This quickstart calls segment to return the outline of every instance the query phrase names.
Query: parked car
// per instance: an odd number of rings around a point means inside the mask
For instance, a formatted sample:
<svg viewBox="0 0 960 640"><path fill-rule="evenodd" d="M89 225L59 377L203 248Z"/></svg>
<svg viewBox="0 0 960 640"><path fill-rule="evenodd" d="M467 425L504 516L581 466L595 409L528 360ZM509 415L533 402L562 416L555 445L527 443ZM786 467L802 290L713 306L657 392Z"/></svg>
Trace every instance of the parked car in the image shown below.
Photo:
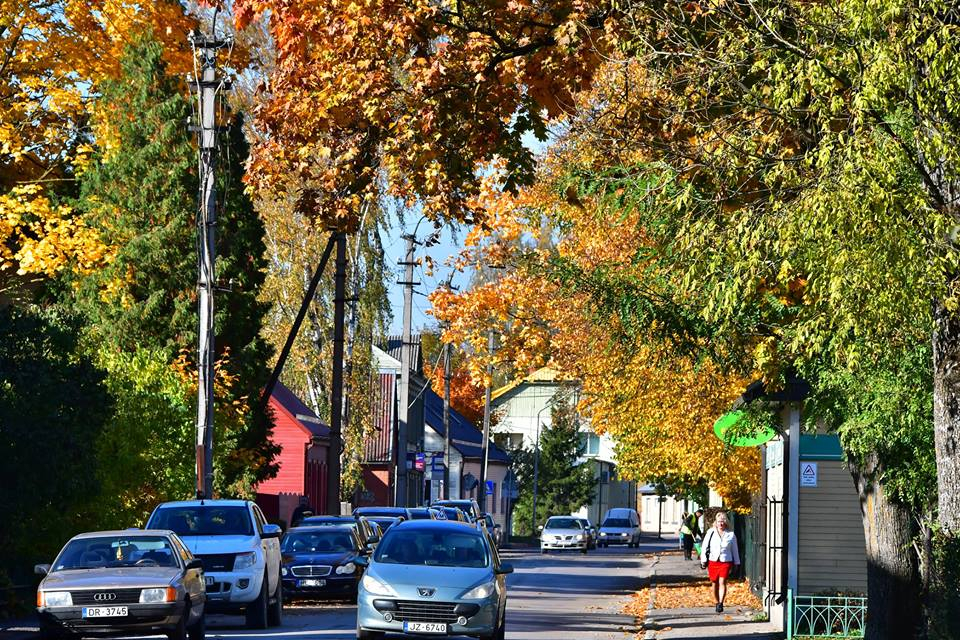
<svg viewBox="0 0 960 640"><path fill-rule="evenodd" d="M308 597L313 598L339 598L355 600L357 593L357 586L364 570L355 563L357 558L367 555L369 551L359 537L356 527L350 524L343 525L301 526L290 530L284 537L281 544L283 556L282 578L285 597L289 599Z"/></svg>
<svg viewBox="0 0 960 640"><path fill-rule="evenodd" d="M482 513L476 500L474 499L448 499L444 500L437 500L433 502L431 506L448 507L455 507L461 509L467 515L470 522L475 522L481 517Z"/></svg>
<svg viewBox="0 0 960 640"><path fill-rule="evenodd" d="M353 515L361 515L367 517L395 517L407 520L411 519L408 508L398 507L358 507L353 510Z"/></svg>
<svg viewBox="0 0 960 640"><path fill-rule="evenodd" d="M485 527L490 534L497 548L499 548L502 542L502 529L500 525L495 523L492 516L489 514L483 514L482 518L477 522Z"/></svg>
<svg viewBox="0 0 960 640"><path fill-rule="evenodd" d="M437 519L436 511L430 508L422 507L418 508L412 508L408 509L411 520L433 520Z"/></svg>
<svg viewBox="0 0 960 640"><path fill-rule="evenodd" d="M404 520L404 518L379 516L371 516L370 520L378 524L385 533L388 530L393 526Z"/></svg>
<svg viewBox="0 0 960 640"><path fill-rule="evenodd" d="M598 530L587 518L578 518L585 530L588 536L588 549L597 549L597 536Z"/></svg>
<svg viewBox="0 0 960 640"><path fill-rule="evenodd" d="M389 530L368 563L358 594L357 640L380 640L385 633L459 635L477 636L483 640L504 640L507 594L504 576L514 571L511 565L501 563L493 542L484 528L468 526L461 523L423 520L398 524Z"/></svg>
<svg viewBox="0 0 960 640"><path fill-rule="evenodd" d="M551 516L540 529L540 543L541 553L546 553L550 550L580 550L582 554L587 554L587 536L579 519L571 516Z"/></svg>
<svg viewBox="0 0 960 640"><path fill-rule="evenodd" d="M442 507L433 507L437 513L437 520L443 520L470 523L470 518L466 513L457 507L449 506L445 507L441 506Z"/></svg>
<svg viewBox="0 0 960 640"><path fill-rule="evenodd" d="M366 517L362 516L311 516L303 520L300 526L341 526L345 525L352 526L357 532L358 536L364 544L372 549L378 544L382 536L382 532L379 526Z"/></svg>
<svg viewBox="0 0 960 640"><path fill-rule="evenodd" d="M203 564L206 587L208 611L246 614L246 625L253 630L281 625L282 619L282 596L280 538L282 534L280 527L267 523L257 504L243 500L202 500L162 503L154 510L147 523L147 529L168 529L174 531Z"/></svg>
<svg viewBox="0 0 960 640"><path fill-rule="evenodd" d="M48 639L77 635L98 634L150 635L165 633L172 640L203 640L205 635L205 615L206 597L202 564L170 530L132 530L83 533L68 541L51 565L36 565L35 572L44 576L37 590L37 603L41 638Z"/></svg>
<svg viewBox="0 0 960 640"><path fill-rule="evenodd" d="M600 527L598 542L599 546L606 547L612 544L626 544L630 547L639 547L641 534L640 530L639 515L635 509L617 508L608 511Z"/></svg>

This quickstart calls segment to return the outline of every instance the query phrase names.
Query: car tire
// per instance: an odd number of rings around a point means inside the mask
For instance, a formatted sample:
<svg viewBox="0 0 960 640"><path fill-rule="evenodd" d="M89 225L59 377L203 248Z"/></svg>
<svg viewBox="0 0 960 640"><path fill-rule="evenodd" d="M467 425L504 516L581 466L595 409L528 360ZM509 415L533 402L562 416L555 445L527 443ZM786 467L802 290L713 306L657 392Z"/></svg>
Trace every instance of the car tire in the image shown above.
<svg viewBox="0 0 960 640"><path fill-rule="evenodd" d="M283 596L282 579L278 576L277 590L275 598L273 603L268 603L268 625L272 627L278 627L282 625L283 609Z"/></svg>
<svg viewBox="0 0 960 640"><path fill-rule="evenodd" d="M268 583L266 575L264 575L260 592L257 598L247 606L245 614L246 620L246 626L248 629L261 630L268 628Z"/></svg>
<svg viewBox="0 0 960 640"><path fill-rule="evenodd" d="M587 547L585 547L581 549L581 554L585 555L589 552L588 551Z"/></svg>
<svg viewBox="0 0 960 640"><path fill-rule="evenodd" d="M188 634L189 640L205 640L205 611L196 623L188 628Z"/></svg>
<svg viewBox="0 0 960 640"><path fill-rule="evenodd" d="M357 640L382 640L386 637L384 632L364 630L358 626L356 634Z"/></svg>
<svg viewBox="0 0 960 640"><path fill-rule="evenodd" d="M166 634L169 640L187 640L187 634L186 621L189 615L189 603L187 602L184 606L184 611L177 624L174 628L166 632Z"/></svg>

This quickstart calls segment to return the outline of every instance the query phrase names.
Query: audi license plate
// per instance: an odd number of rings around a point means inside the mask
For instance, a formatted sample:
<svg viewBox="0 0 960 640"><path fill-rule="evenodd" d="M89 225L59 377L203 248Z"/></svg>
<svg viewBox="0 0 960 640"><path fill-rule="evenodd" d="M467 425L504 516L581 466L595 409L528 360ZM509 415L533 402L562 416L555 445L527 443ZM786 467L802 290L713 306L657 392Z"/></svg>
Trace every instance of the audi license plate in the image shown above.
<svg viewBox="0 0 960 640"><path fill-rule="evenodd" d="M324 587L326 584L326 580L322 579L305 579L298 581L300 582L299 587Z"/></svg>
<svg viewBox="0 0 960 640"><path fill-rule="evenodd" d="M88 618L115 617L123 617L128 616L128 606L103 606L99 607L82 607L82 618Z"/></svg>
<svg viewBox="0 0 960 640"><path fill-rule="evenodd" d="M404 622L404 633L416 633L429 634L433 633L438 634L445 634L448 632L447 625L443 623L417 622Z"/></svg>

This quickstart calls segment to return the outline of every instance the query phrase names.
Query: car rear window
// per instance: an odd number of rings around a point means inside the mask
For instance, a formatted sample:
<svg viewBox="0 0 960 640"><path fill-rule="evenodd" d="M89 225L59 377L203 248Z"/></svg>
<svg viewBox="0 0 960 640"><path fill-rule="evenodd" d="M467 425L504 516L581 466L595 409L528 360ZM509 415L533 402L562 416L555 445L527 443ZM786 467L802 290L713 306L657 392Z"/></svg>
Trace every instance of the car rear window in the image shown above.
<svg viewBox="0 0 960 640"><path fill-rule="evenodd" d="M147 528L171 530L181 536L228 535L252 535L253 531L249 512L246 506L233 506L197 505L195 506L175 506L159 508L149 522Z"/></svg>
<svg viewBox="0 0 960 640"><path fill-rule="evenodd" d="M285 536L281 547L283 552L290 553L339 553L357 550L352 535L347 531L330 528L326 531L301 531L293 530Z"/></svg>
<svg viewBox="0 0 960 640"><path fill-rule="evenodd" d="M64 548L54 564L53 571L143 566L178 567L174 550L169 540L162 536L104 536L71 540Z"/></svg>
<svg viewBox="0 0 960 640"><path fill-rule="evenodd" d="M469 531L453 532L446 528L441 530L415 529L405 529L401 527L387 533L377 549L375 560L382 563L412 565L481 568L488 566L489 562L486 547L480 535Z"/></svg>

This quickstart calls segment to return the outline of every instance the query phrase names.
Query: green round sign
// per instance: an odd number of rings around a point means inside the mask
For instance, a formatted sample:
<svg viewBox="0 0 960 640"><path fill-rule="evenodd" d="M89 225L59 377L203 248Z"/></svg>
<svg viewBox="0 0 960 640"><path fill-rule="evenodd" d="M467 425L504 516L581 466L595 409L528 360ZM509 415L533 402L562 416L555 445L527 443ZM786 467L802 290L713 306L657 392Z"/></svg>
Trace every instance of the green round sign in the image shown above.
<svg viewBox="0 0 960 640"><path fill-rule="evenodd" d="M776 436L776 431L769 427L765 427L759 433L739 435L728 439L724 436L728 430L739 422L744 415L742 411L736 410L723 415L714 423L714 431L717 437L726 444L743 447L752 446L757 446L767 442Z"/></svg>

